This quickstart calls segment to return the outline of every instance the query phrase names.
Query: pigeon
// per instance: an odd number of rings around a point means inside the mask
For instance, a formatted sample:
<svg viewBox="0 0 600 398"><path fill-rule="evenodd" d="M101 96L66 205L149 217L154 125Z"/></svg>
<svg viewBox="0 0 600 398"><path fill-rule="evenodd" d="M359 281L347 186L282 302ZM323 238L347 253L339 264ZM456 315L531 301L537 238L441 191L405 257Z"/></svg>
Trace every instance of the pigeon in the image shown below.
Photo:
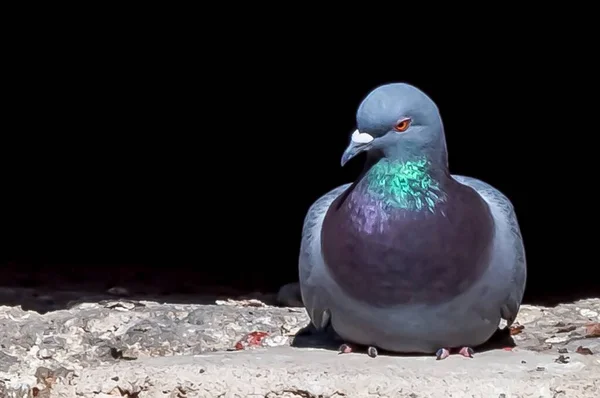
<svg viewBox="0 0 600 398"><path fill-rule="evenodd" d="M444 129L438 107L430 97L418 88L406 83L391 83L376 87L361 102L356 114L356 128L341 158L341 167L360 153L366 153L364 168L355 181L336 187L319 198L311 205L304 219L299 256L299 282L302 301L315 328L320 331L330 326L343 341L340 352L352 352L357 347L368 347L367 354L377 356L377 349L398 353L429 354L443 360L455 351L466 357L473 358L474 348L488 341L504 319L508 328L514 323L523 298L527 276L524 243L512 202L498 189L476 178L450 174Z"/></svg>

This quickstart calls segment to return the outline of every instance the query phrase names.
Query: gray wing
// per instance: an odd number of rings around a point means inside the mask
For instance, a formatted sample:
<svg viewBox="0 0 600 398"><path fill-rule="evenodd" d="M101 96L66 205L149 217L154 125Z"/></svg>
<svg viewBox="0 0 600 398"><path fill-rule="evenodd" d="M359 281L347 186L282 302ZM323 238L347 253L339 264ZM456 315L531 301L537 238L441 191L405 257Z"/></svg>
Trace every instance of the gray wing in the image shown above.
<svg viewBox="0 0 600 398"><path fill-rule="evenodd" d="M326 327L330 319L330 314L326 304L327 296L327 292L320 279L322 274L324 264L321 252L321 230L324 217L332 202L348 188L352 184L348 183L334 189L322 196L312 204L308 211L303 225L299 261L299 280L303 302L310 318L315 327L320 330Z"/></svg>
<svg viewBox="0 0 600 398"><path fill-rule="evenodd" d="M511 289L501 309L501 315L507 322L507 327L511 325L514 321L520 308L524 293L527 278L526 259L522 236L514 208L510 200L500 191L488 184L475 178L458 175L452 175L457 181L474 189L489 203L494 203L493 215L496 220L501 217L506 220L509 226L512 239L511 242L515 256L515 260L513 266Z"/></svg>

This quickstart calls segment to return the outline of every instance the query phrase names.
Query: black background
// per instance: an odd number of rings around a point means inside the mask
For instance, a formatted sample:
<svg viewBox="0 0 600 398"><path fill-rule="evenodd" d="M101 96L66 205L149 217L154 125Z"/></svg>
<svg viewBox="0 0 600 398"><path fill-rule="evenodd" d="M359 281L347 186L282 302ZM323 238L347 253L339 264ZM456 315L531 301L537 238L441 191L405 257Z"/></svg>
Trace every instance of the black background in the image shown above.
<svg viewBox="0 0 600 398"><path fill-rule="evenodd" d="M419 86L437 102L445 125L451 172L480 178L504 192L514 203L524 236L529 267L528 301L598 293L599 284L596 251L596 156L593 145L597 128L595 85L585 74L583 60L573 73L543 60L511 62L511 57L443 56L429 60L417 57L406 63L385 52L379 57L366 57L325 45L315 48L274 46L264 50L244 45L213 50L125 41L118 47L103 44L101 40L79 44L40 40L24 61L15 60L12 81L17 87L10 100L11 125L4 129L2 149L3 175L3 285L63 287L74 284L99 289L135 283L172 292L200 291L215 286L271 291L297 278L297 259L303 218L310 204L329 189L353 179L360 169L362 157L341 168L339 159L355 126L355 110L368 91L383 83L403 81Z"/></svg>

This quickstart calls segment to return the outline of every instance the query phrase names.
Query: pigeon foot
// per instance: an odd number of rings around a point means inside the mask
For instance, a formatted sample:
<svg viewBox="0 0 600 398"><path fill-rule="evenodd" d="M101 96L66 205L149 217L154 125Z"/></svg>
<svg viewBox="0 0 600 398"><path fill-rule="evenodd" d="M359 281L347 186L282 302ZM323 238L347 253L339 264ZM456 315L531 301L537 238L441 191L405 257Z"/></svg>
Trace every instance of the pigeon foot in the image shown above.
<svg viewBox="0 0 600 398"><path fill-rule="evenodd" d="M461 347L457 353L465 357L472 358L474 354L474 350L470 347ZM436 353L436 359L438 360L442 360L447 358L450 354L450 349L444 348L440 348Z"/></svg>
<svg viewBox="0 0 600 398"><path fill-rule="evenodd" d="M463 347L459 350L459 354L465 357L472 358L473 358L474 352L474 350L470 347Z"/></svg>
<svg viewBox="0 0 600 398"><path fill-rule="evenodd" d="M369 357L374 358L378 356L378 352L376 347L370 346L369 346L367 350L367 353Z"/></svg>
<svg viewBox="0 0 600 398"><path fill-rule="evenodd" d="M450 354L450 353L449 349L445 348L440 348L436 353L436 360L442 360L447 358Z"/></svg>
<svg viewBox="0 0 600 398"><path fill-rule="evenodd" d="M345 343L339 346L338 352L339 354L343 354L350 353L356 351L351 345ZM378 351L376 347L372 346L368 346L367 351L367 355L372 358L374 358L378 356Z"/></svg>
<svg viewBox="0 0 600 398"><path fill-rule="evenodd" d="M353 352L353 348L349 345L344 343L345 344L341 344L338 350L338 353L341 354L349 353Z"/></svg>

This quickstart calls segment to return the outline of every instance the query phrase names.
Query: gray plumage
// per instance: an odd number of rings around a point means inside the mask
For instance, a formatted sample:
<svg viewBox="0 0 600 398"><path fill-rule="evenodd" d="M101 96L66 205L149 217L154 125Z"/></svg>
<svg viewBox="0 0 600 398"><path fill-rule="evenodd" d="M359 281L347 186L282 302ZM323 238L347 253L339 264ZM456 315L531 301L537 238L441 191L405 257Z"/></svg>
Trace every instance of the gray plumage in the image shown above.
<svg viewBox="0 0 600 398"><path fill-rule="evenodd" d="M299 263L300 288L304 304L315 327L324 328L329 323L346 342L368 345L399 352L433 353L443 347L477 346L490 339L503 317L510 326L516 317L523 297L526 280L525 252L517 218L510 200L497 189L475 178L453 175L448 172L444 131L437 107L429 97L413 86L399 83L382 86L371 92L361 104L357 113L357 133L370 135L371 141L352 140L344 155L342 164L360 152L368 152L365 169L354 183L340 186L320 197L309 209L303 226ZM415 159L426 159L425 176L435 193L420 192L405 194L397 189L396 201L377 194L376 188L386 182L376 183L374 175L378 173L389 180L396 177L385 167L386 162L412 162L417 164ZM410 128L402 132L395 131L394 126L407 117L411 120ZM398 184L412 184L411 180L405 176ZM431 206L423 206L424 197Z"/></svg>

